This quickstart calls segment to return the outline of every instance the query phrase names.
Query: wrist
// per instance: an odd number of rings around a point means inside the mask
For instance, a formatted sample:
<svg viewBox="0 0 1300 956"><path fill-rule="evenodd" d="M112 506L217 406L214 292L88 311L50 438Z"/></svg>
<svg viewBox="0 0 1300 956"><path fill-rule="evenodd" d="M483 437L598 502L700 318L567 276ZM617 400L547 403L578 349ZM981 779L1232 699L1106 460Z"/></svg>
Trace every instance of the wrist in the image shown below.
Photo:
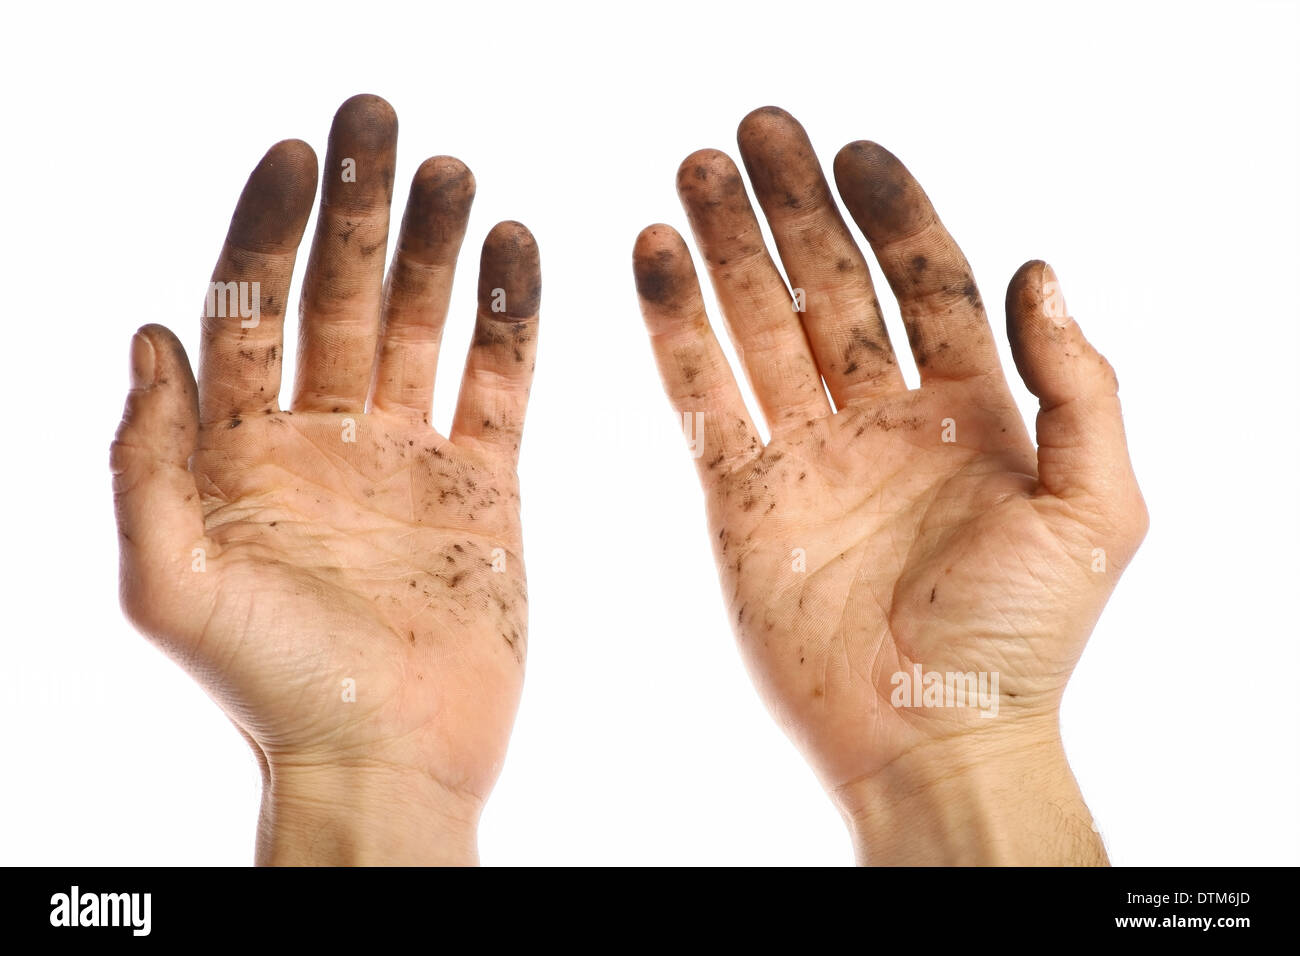
<svg viewBox="0 0 1300 956"><path fill-rule="evenodd" d="M450 790L425 774L405 768L386 766L270 766L265 771L255 859L258 865L346 866L351 865L477 865L477 824L482 805L477 799Z"/></svg>
<svg viewBox="0 0 1300 956"><path fill-rule="evenodd" d="M848 823L859 865L1107 865L1106 852L1069 766L1053 719L1050 728L1019 728L1015 734L968 736L930 743L907 752L870 776L837 789L831 794Z"/></svg>

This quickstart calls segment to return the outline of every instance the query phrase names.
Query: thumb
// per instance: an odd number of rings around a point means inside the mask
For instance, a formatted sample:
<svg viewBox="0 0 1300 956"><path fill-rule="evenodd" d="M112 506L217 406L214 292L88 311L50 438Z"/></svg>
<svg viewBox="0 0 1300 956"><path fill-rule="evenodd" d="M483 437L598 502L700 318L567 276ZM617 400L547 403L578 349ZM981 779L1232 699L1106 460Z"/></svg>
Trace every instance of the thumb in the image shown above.
<svg viewBox="0 0 1300 956"><path fill-rule="evenodd" d="M202 511L196 485L187 463L195 448L198 431L197 389L183 346L172 332L159 325L146 325L135 334L131 346L131 383L122 420L109 452L120 553L120 583L123 608L136 626L153 637L177 636L178 623L195 615L194 594L205 582L207 552Z"/></svg>
<svg viewBox="0 0 1300 956"><path fill-rule="evenodd" d="M1036 260L1021 265L1008 286L1006 305L1008 335L1017 369L1029 390L1041 401L1037 422L1039 489L1104 520L1102 528L1129 532L1134 549L1146 530L1147 515L1130 462L1118 394L1118 382L1111 365L1089 343L1067 309L1057 276L1047 263Z"/></svg>

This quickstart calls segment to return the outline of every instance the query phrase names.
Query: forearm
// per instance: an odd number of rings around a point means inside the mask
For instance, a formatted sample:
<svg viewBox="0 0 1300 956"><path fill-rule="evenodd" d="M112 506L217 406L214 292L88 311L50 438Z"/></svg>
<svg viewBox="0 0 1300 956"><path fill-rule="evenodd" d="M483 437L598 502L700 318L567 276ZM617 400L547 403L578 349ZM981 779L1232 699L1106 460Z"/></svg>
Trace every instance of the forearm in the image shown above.
<svg viewBox="0 0 1300 956"><path fill-rule="evenodd" d="M1109 864L1106 855L1054 727L1027 737L937 743L905 755L870 777L838 790L833 794L850 827L858 863L865 865L1043 865L1092 866Z"/></svg>
<svg viewBox="0 0 1300 956"><path fill-rule="evenodd" d="M480 807L471 800L454 795L423 775L389 769L317 768L309 770L272 770L265 776L255 858L258 865L478 865L477 824Z"/></svg>

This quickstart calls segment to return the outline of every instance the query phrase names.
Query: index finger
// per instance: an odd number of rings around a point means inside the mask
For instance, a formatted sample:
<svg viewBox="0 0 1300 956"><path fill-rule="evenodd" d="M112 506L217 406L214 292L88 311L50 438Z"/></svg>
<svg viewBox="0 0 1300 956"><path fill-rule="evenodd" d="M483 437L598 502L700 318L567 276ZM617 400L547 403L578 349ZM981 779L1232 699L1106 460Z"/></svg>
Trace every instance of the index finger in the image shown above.
<svg viewBox="0 0 1300 956"><path fill-rule="evenodd" d="M911 348L923 382L929 379L959 379L1000 371L995 343L969 263L941 221L920 184L892 153L875 143L860 140L844 147L834 160L835 179L846 206L868 240L899 303Z"/></svg>
<svg viewBox="0 0 1300 956"><path fill-rule="evenodd" d="M244 413L277 408L281 375L284 316L296 255L315 196L317 168L314 150L301 140L286 140L272 146L251 174L241 194L210 282L203 312L199 375L200 421L237 420Z"/></svg>

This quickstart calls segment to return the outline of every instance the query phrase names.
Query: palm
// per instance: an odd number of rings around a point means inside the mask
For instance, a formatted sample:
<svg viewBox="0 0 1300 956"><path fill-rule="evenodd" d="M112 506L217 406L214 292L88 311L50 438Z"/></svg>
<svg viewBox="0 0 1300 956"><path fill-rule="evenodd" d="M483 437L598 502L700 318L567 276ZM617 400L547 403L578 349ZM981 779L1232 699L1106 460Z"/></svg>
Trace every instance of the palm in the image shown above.
<svg viewBox="0 0 1300 956"><path fill-rule="evenodd" d="M343 753L433 768L483 792L500 763L521 686L526 603L514 474L496 474L477 456L444 440L422 425L378 415L355 416L355 442L342 441L347 415L281 413L205 429L194 467L204 499L205 525L222 600L200 636L229 668L215 679L263 749ZM344 680L354 682L355 702L344 701ZM448 738L448 726L473 731Z"/></svg>
<svg viewBox="0 0 1300 956"><path fill-rule="evenodd" d="M1066 580L1081 573L1056 536L1060 520L1031 496L1037 483L1033 447L1005 390L985 381L928 386L920 391L859 404L775 438L759 458L717 485L713 518L715 550L739 640L755 674L785 711L781 719L817 741L827 773L843 780L841 771L869 772L925 736L950 735L972 726L971 714L952 710L901 710L890 705L891 676L921 663L926 671L999 673L1001 690L1028 699L1059 692L1080 648L1041 641L1026 645L1020 639L1049 634L1049 612L1061 593L1043 592L1042 575ZM941 441L941 421L951 417L957 424L956 443ZM808 621L831 622L810 631Z"/></svg>

